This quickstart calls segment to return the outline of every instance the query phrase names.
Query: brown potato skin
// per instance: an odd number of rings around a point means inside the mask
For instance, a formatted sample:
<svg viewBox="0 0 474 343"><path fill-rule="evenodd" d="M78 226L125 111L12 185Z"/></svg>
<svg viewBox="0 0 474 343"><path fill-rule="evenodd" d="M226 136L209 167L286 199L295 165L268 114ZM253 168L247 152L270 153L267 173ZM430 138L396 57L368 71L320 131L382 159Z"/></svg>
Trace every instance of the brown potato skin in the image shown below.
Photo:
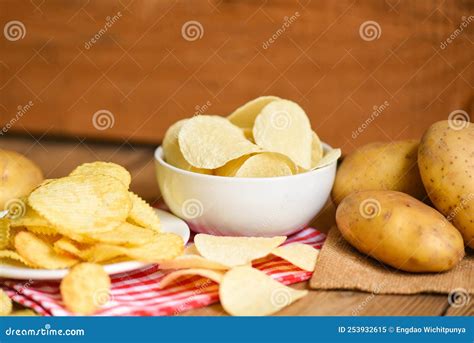
<svg viewBox="0 0 474 343"><path fill-rule="evenodd" d="M457 129L455 125L447 121L441 121L432 125L425 133L421 141L418 156L420 172L424 184L430 198L435 207L448 218L461 233L467 246L474 248L474 124L472 123L463 128Z"/></svg>
<svg viewBox="0 0 474 343"><path fill-rule="evenodd" d="M43 174L39 167L35 163L24 156L16 152L0 149L0 209L3 210L8 200L23 197L27 195L38 185L43 181Z"/></svg>
<svg viewBox="0 0 474 343"><path fill-rule="evenodd" d="M422 200L427 196L422 183L417 164L418 140L402 140L387 143L377 142L368 144L361 147L346 157L344 159L338 169L334 186L332 192L332 199L336 205L340 203L344 197L353 192L367 190L391 190L403 192Z"/></svg>
<svg viewBox="0 0 474 343"><path fill-rule="evenodd" d="M364 191L353 193L346 197L337 208L336 215L337 226L345 239L359 251L393 267L407 272L439 272L448 270L454 267L464 256L464 246L462 237L458 230L440 213L416 199L404 193L393 191ZM373 216L363 215L364 208L361 204L368 199L376 204L379 209Z"/></svg>

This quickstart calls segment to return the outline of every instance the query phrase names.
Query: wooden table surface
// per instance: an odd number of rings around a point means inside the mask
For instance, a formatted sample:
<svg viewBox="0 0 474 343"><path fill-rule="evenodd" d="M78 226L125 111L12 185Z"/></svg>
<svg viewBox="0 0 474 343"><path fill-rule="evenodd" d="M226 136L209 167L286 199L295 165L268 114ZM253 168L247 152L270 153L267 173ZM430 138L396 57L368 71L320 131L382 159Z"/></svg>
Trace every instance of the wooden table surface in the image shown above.
<svg viewBox="0 0 474 343"><path fill-rule="evenodd" d="M155 202L159 200L159 192L154 173L153 152L154 148L150 146L140 146L125 144L117 145L98 143L87 143L79 139L67 141L53 141L30 136L26 137L3 137L0 141L0 148L14 150L24 154L34 160L43 170L47 179L66 175L78 164L91 161L102 160L120 163L132 173L132 190L150 202ZM439 316L466 315L474 315L474 299L465 306L457 308L450 306L446 295L421 294L417 295L377 295L355 291L320 291L310 290L306 281L293 286L299 289L309 289L309 295L281 311L277 315L290 316L319 316L344 315L351 316L357 308L357 315L435 315ZM329 203L324 211L315 219L314 223L318 229L325 233L333 223L334 207ZM181 315L198 316L217 316L225 314L219 303L205 308L185 312Z"/></svg>

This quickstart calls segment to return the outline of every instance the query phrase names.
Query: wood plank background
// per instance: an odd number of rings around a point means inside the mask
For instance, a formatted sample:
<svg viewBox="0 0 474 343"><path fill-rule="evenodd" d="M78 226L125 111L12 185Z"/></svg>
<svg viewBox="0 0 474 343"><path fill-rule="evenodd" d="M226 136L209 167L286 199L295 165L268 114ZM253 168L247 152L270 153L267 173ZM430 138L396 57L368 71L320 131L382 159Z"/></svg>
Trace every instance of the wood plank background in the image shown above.
<svg viewBox="0 0 474 343"><path fill-rule="evenodd" d="M2 126L9 122L7 133L22 132L40 136L44 134L158 144L168 126L178 119L202 112L225 115L244 102L259 95L272 94L295 100L307 111L315 128L323 140L349 151L369 141L419 137L430 123L447 117L452 111L461 109L472 115L474 104L473 85L474 2L468 0L446 1L373 0L359 1L276 1L226 0L191 1L159 0L48 1L4 0L0 2L0 23L4 29L11 20L23 23L24 38L9 41L4 33L0 38L0 118ZM378 23L378 38L368 41L362 38L359 29L367 20ZM353 132L369 118L376 107L386 102L390 105L355 139ZM181 31L188 21L197 21L197 40L189 40ZM93 115L98 112L113 119L113 127L105 121L101 131L93 125ZM12 124L20 105L24 113ZM450 44L445 41L462 27Z"/></svg>

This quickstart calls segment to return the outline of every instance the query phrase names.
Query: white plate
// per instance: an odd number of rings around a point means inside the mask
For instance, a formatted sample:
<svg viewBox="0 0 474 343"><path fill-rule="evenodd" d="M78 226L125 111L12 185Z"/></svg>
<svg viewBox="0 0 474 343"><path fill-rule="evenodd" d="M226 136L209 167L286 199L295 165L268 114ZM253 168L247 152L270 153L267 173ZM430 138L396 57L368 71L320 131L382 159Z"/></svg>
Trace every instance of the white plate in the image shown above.
<svg viewBox="0 0 474 343"><path fill-rule="evenodd" d="M68 269L51 270L41 269L34 269L13 265L3 264L0 268L0 277L25 280L56 280L61 279L67 274ZM156 209L162 225L162 231L167 232L174 233L182 237L185 244L188 242L190 234L189 226L184 221L173 215L162 210ZM104 265L105 271L110 275L129 271L149 265L149 263L138 262L134 261L130 261L126 262L123 262Z"/></svg>

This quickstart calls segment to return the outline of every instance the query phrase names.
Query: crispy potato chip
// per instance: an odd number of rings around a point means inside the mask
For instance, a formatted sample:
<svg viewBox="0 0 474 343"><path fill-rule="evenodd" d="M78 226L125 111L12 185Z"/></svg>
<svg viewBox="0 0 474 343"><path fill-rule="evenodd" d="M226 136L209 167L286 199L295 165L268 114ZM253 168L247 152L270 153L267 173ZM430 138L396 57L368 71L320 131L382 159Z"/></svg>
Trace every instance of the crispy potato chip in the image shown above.
<svg viewBox="0 0 474 343"><path fill-rule="evenodd" d="M296 173L297 167L291 160L282 154L265 152L266 153L261 153L231 161L224 166L216 170L216 175L226 176L259 178L260 177L268 177L287 176ZM224 174L228 172L228 176Z"/></svg>
<svg viewBox="0 0 474 343"><path fill-rule="evenodd" d="M187 245L184 250L184 255L196 255L200 256L200 255L194 243L191 243Z"/></svg>
<svg viewBox="0 0 474 343"><path fill-rule="evenodd" d="M171 260L160 262L160 269L181 269L192 268L205 269L222 270L226 270L230 268L222 264L207 259L199 255L194 255L186 255L179 256Z"/></svg>
<svg viewBox="0 0 474 343"><path fill-rule="evenodd" d="M245 138L251 142L255 144L255 141L253 137L253 129L251 128L243 128L241 129L244 134Z"/></svg>
<svg viewBox="0 0 474 343"><path fill-rule="evenodd" d="M57 269L69 267L77 263L77 259L67 256L57 254L50 243L43 240L34 234L26 231L21 231L15 237L15 248L19 255L31 264L46 269Z"/></svg>
<svg viewBox="0 0 474 343"><path fill-rule="evenodd" d="M275 100L264 107L256 119L253 129L253 136L257 145L264 150L272 152L277 152L287 156L298 165L306 169L311 168L311 157L312 135L311 127L308 117L301 107L297 104L288 100Z"/></svg>
<svg viewBox="0 0 474 343"><path fill-rule="evenodd" d="M53 249L59 254L66 254L71 255L77 257L81 259L84 259L85 253L82 251L89 249L91 245L87 245L76 242L65 237L62 237L62 238L53 243Z"/></svg>
<svg viewBox="0 0 474 343"><path fill-rule="evenodd" d="M323 146L319 137L313 130L312 132L312 141L311 166L312 168L316 166L323 156L324 153Z"/></svg>
<svg viewBox="0 0 474 343"><path fill-rule="evenodd" d="M52 227L51 223L43 217L38 214L35 210L30 207L32 206L27 205L26 210L24 215L17 218L11 219L11 224L10 224L12 228L21 227L33 226L38 227Z"/></svg>
<svg viewBox="0 0 474 343"><path fill-rule="evenodd" d="M245 267L237 267L227 272L222 279L219 289L220 300L223 307L229 314L236 316L263 316L270 315L279 311L307 294L307 290L295 290L276 281L266 274L258 270L251 267L243 266Z"/></svg>
<svg viewBox="0 0 474 343"><path fill-rule="evenodd" d="M184 276L196 276L196 275L207 278L217 283L220 283L225 273L226 272L214 270L204 269L193 268L195 269L185 269L172 272L168 274L159 282L158 287L161 288L165 288L174 281Z"/></svg>
<svg viewBox="0 0 474 343"><path fill-rule="evenodd" d="M126 256L134 260L145 262L152 262L159 263L176 257L182 255L184 248L184 244L181 237L172 233L159 233L153 241L144 245L135 247L125 247L107 244L97 244L84 251L84 258L92 262L102 262L121 256Z"/></svg>
<svg viewBox="0 0 474 343"><path fill-rule="evenodd" d="M37 268L37 266L26 260L15 251L9 250L0 250L0 260L6 259L8 260L12 260L20 263L31 268Z"/></svg>
<svg viewBox="0 0 474 343"><path fill-rule="evenodd" d="M229 267L244 265L249 263L253 260L266 256L273 250L280 245L286 240L286 236L277 236L269 238L263 237L232 237L216 236L204 234L197 234L194 239L195 245L201 256L205 258L222 264Z"/></svg>
<svg viewBox="0 0 474 343"><path fill-rule="evenodd" d="M164 156L166 161L170 164L181 169L206 174L212 174L212 170L208 169L198 168L194 167L187 162L182 153L179 146L178 136L181 129L183 125L188 119L184 119L178 121L169 127L165 134L162 144Z"/></svg>
<svg viewBox="0 0 474 343"><path fill-rule="evenodd" d="M0 316L4 316L8 315L12 312L13 306L12 302L8 295L6 294L4 290L0 288Z"/></svg>
<svg viewBox="0 0 474 343"><path fill-rule="evenodd" d="M26 229L31 232L36 234L45 235L49 235L49 236L58 234L58 232L54 227L40 226L26 226Z"/></svg>
<svg viewBox="0 0 474 343"><path fill-rule="evenodd" d="M6 218L1 218L0 221L0 250L4 249L9 246L10 240L10 223L8 219Z"/></svg>
<svg viewBox="0 0 474 343"><path fill-rule="evenodd" d="M17 310L10 313L9 316L37 316L39 315L35 312L29 309L20 309L22 310Z"/></svg>
<svg viewBox="0 0 474 343"><path fill-rule="evenodd" d="M132 204L129 193L123 183L116 178L104 175L76 175L55 180L37 189L30 194L29 201L30 206L55 226L62 230L67 230L78 234L111 230L121 224L126 218L131 210Z"/></svg>
<svg viewBox="0 0 474 343"><path fill-rule="evenodd" d="M301 269L308 271L314 271L319 251L311 246L306 244L298 243L291 243L277 248L272 251L272 254L277 256L287 261Z"/></svg>
<svg viewBox="0 0 474 343"><path fill-rule="evenodd" d="M179 145L184 157L189 164L199 168L214 169L222 166L229 161L244 155L260 151L261 149L246 139L244 135L240 129L232 124L226 119L218 116L200 115L192 118L184 123L179 133Z"/></svg>
<svg viewBox="0 0 474 343"><path fill-rule="evenodd" d="M340 158L341 154L341 149L332 149L327 152L318 162L312 169L312 170L324 167L334 163L335 162Z"/></svg>
<svg viewBox="0 0 474 343"><path fill-rule="evenodd" d="M153 208L146 202L133 192L130 192L129 195L132 202L132 207L127 219L127 220L136 225L151 229L159 233L161 227L159 218L157 214Z"/></svg>
<svg viewBox="0 0 474 343"><path fill-rule="evenodd" d="M280 98L275 96L262 96L248 102L237 109L227 117L231 123L241 128L249 128L253 127L256 118L263 108L271 102L275 100L280 100Z"/></svg>
<svg viewBox="0 0 474 343"><path fill-rule="evenodd" d="M82 164L75 168L70 174L70 176L81 175L104 175L113 177L121 181L126 187L128 189L130 185L131 181L131 176L129 172L123 167L117 164L109 162L97 161L98 162L86 163Z"/></svg>
<svg viewBox="0 0 474 343"><path fill-rule="evenodd" d="M88 315L95 313L100 307L105 305L110 299L110 291L111 283L110 278L101 266L97 264L87 263L81 263L72 268L62 281L60 285L60 290L65 307L70 311L77 314Z"/></svg>
<svg viewBox="0 0 474 343"><path fill-rule="evenodd" d="M98 242L116 245L143 245L154 240L155 236L159 233L149 228L145 228L131 224L127 222L124 222L114 229L106 232L89 233L85 236L89 239L94 242Z"/></svg>

